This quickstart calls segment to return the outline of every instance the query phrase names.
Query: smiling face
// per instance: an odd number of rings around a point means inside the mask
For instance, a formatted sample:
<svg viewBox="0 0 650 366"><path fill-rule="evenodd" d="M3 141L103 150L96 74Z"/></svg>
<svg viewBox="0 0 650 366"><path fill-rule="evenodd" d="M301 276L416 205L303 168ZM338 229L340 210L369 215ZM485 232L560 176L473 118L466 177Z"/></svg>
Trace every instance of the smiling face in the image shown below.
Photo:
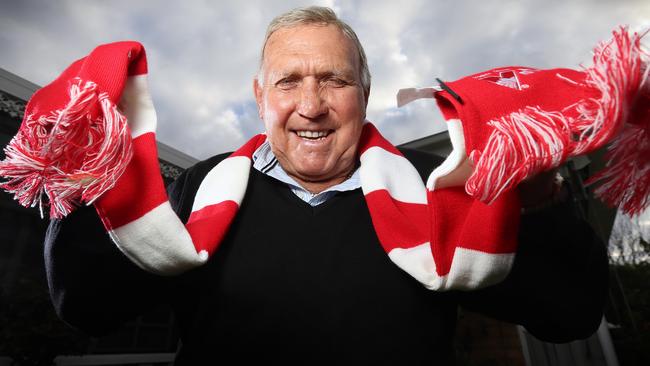
<svg viewBox="0 0 650 366"><path fill-rule="evenodd" d="M356 159L357 147L365 115L367 96L361 84L358 54L352 41L334 25L301 25L288 28L281 28L271 35L265 47L261 75L262 80L255 80L254 89L260 115L265 124L267 136L273 152L284 170L313 194L343 181L354 168Z"/></svg>

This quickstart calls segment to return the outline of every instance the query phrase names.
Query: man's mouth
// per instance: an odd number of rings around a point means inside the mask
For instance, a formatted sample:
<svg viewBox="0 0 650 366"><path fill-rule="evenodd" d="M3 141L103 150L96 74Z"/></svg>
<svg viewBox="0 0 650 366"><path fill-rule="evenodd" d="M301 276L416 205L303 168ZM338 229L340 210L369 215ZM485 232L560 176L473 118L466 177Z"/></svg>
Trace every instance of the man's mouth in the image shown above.
<svg viewBox="0 0 650 366"><path fill-rule="evenodd" d="M333 130L307 131L309 130L297 130L295 131L294 131L299 137L310 140L317 140L326 138L329 134L333 132Z"/></svg>

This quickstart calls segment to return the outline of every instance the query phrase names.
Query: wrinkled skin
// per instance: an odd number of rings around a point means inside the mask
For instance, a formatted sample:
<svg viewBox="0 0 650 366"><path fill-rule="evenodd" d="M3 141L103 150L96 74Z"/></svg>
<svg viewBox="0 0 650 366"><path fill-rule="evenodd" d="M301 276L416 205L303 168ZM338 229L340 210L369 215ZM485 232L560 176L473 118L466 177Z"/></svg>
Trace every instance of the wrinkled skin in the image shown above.
<svg viewBox="0 0 650 366"><path fill-rule="evenodd" d="M306 189L313 193L318 193L345 180L355 167L358 143L365 117L368 96L361 85L360 68L357 52L353 42L333 25L302 25L294 27L280 29L271 35L265 48L260 78L254 81L254 91L261 118L265 124L267 135L273 151L284 170ZM324 136L314 138L316 132Z"/></svg>

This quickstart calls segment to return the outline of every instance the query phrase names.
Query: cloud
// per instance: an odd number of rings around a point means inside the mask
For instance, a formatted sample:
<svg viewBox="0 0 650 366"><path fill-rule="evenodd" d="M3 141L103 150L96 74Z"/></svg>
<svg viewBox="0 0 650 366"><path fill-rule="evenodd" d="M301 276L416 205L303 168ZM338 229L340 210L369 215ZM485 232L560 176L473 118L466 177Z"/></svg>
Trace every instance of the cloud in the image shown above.
<svg viewBox="0 0 650 366"><path fill-rule="evenodd" d="M264 127L258 118L252 92L252 77L257 71L260 49L266 26L273 17L293 7L313 4L306 1L263 1L231 2L197 1L68 1L55 2L33 1L3 1L0 5L0 67L41 85L53 80L70 62L85 55L98 44L132 38L145 44L150 66L150 85L159 116L158 139L200 159L236 148ZM646 1L458 1L372 1L368 0L348 1L324 0L316 3L331 7L356 30L368 56L373 80L368 115L391 141L399 143L418 138L444 129L444 124L432 100L419 101L402 109L395 109L395 94L399 88L432 85L436 77L451 80L492 67L516 64L544 68L560 66L577 67L580 62L588 63L591 49L598 41L609 37L611 31L617 24L650 25L650 4Z"/></svg>

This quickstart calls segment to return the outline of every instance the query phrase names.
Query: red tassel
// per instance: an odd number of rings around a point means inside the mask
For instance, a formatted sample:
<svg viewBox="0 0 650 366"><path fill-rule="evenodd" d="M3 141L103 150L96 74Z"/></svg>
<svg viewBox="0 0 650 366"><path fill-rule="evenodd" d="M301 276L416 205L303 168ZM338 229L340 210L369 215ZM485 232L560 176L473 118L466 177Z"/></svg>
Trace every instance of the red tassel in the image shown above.
<svg viewBox="0 0 650 366"><path fill-rule="evenodd" d="M495 129L482 152L475 151L469 156L475 163L475 173L467 180L466 189L468 193L484 202L490 203L503 191L513 187L525 179L538 173L558 166L571 156L588 153L601 147L622 131L625 124L630 126L612 146L608 170L594 177L589 181L606 180L596 193L605 201L615 205L621 204L626 212L639 212L648 206L650 157L647 146L650 127L650 116L648 96L641 96L641 90L648 77L648 55L641 50L640 36L636 33L630 34L625 26L613 32L613 39L596 46L593 58L594 65L584 71L587 76L584 83L578 83L559 74L556 76L568 82L597 92L598 98L585 98L559 112L546 111L536 107L529 107L488 123ZM645 107L640 107L640 103L645 103Z"/></svg>
<svg viewBox="0 0 650 366"><path fill-rule="evenodd" d="M642 50L640 41L642 37L636 34L629 36L626 28L621 28L619 33L614 32L614 40L599 47L594 56L595 67L591 70L593 83L606 88L608 95L620 95L619 100L613 97L608 105L610 111L624 121L623 131L614 140L608 148L606 167L586 182L590 185L598 182L599 186L594 191L595 195L610 206L617 206L629 215L640 214L650 206L650 84L649 80L650 64L650 56ZM624 80L620 85L605 84L606 78L613 78Z"/></svg>
<svg viewBox="0 0 650 366"><path fill-rule="evenodd" d="M92 82L84 82L77 78L71 85L69 90L70 100L64 108L41 116L27 115L18 132L5 149L6 159L0 163L0 175L10 179L0 185L0 187L14 194L14 198L25 207L39 206L42 217L44 206L50 205L50 218L60 218L65 216L81 203L90 203L113 186L126 167L132 155L130 133L125 119L105 94L97 95L96 84ZM91 111L99 107L101 111L99 118L91 118ZM47 195L47 203L42 197Z"/></svg>
<svg viewBox="0 0 650 366"><path fill-rule="evenodd" d="M566 158L569 151L568 147L570 143L569 121L562 113L544 111L537 107L528 107L523 110L487 123L495 129L482 152L475 150L470 154L470 159L475 162L475 170L466 183L466 192L485 203L492 203L502 192L514 187L525 179L562 163Z"/></svg>
<svg viewBox="0 0 650 366"><path fill-rule="evenodd" d="M587 184L591 185L595 183L600 185L594 189L595 195L608 205L621 208L627 214L631 216L640 214L650 206L650 95L646 94L638 97L622 133L616 137L609 147L606 156L606 167L588 180Z"/></svg>
<svg viewBox="0 0 650 366"><path fill-rule="evenodd" d="M600 43L594 51L593 67L584 70L588 74L586 85L600 91L601 97L598 101L585 100L577 106L577 111L582 115L572 123L572 131L577 137L573 148L572 155L588 153L602 146L619 133L643 84L644 74L642 67L647 64L640 43L641 37L637 33L629 34L627 27L621 27L613 33L613 38L607 42Z"/></svg>

